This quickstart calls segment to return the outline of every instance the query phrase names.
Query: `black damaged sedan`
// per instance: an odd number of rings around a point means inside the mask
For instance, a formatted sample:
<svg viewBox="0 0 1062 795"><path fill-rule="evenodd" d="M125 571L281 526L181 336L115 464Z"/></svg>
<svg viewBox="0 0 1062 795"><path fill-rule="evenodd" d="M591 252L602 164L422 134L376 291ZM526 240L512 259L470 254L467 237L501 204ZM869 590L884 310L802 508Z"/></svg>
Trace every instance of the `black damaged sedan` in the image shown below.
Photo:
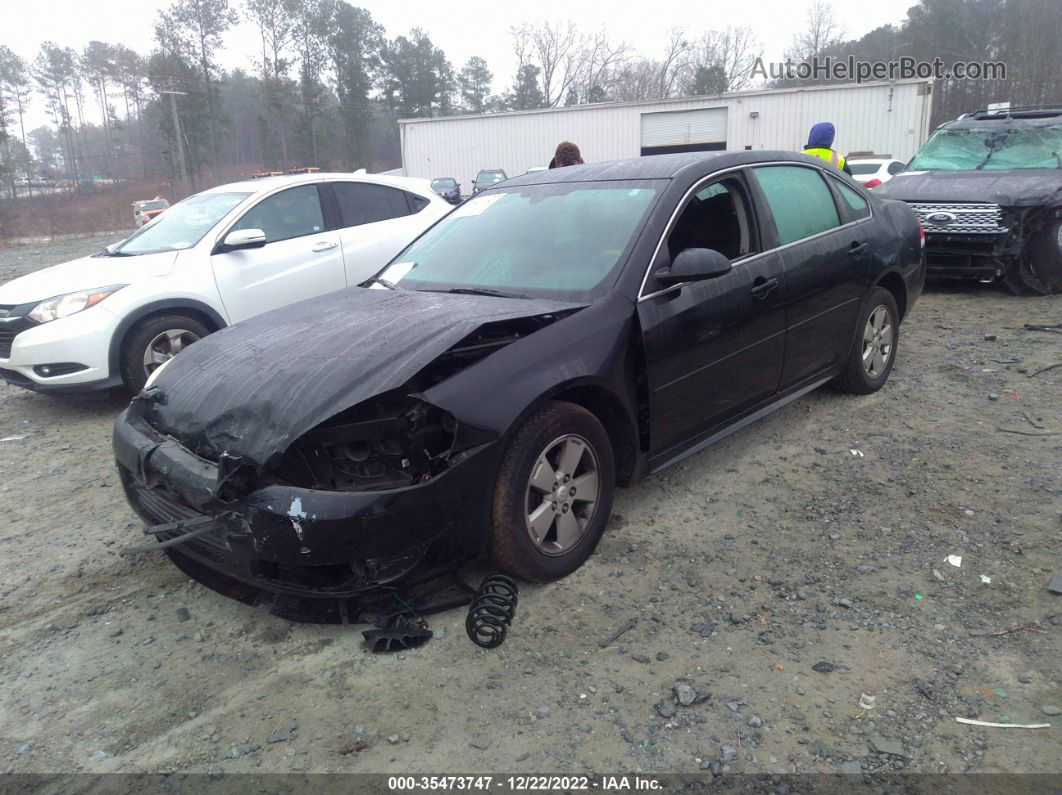
<svg viewBox="0 0 1062 795"><path fill-rule="evenodd" d="M187 573L238 598L292 600L353 616L367 594L404 586L477 558L524 579L548 580L569 574L587 560L606 528L614 491L674 463L829 381L850 393L870 394L884 385L896 360L900 324L922 290L924 271L919 222L906 204L877 198L819 160L785 152L681 153L526 174L478 194L427 231L366 285L285 307L208 336L166 365L116 421L114 449L127 499L174 562Z"/></svg>

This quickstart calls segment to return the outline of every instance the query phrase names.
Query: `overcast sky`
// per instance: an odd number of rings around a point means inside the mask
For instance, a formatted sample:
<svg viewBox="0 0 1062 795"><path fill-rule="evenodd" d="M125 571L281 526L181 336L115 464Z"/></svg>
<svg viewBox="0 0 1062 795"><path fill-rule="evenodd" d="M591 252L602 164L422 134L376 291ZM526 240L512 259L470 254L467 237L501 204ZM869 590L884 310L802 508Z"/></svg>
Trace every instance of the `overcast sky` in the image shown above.
<svg viewBox="0 0 1062 795"><path fill-rule="evenodd" d="M724 2L720 0L674 0L654 3L643 0L540 0L508 6L496 0L363 0L352 4L368 9L392 38L416 26L424 28L457 70L473 54L484 58L494 73L496 92L508 87L516 67L508 29L521 22L573 20L584 32L605 28L613 39L625 41L647 57L658 57L667 45L669 29L678 26L695 35L705 30L750 25L763 43L767 60L779 60L795 31L802 28L811 0L753 0L749 2ZM20 0L2 0L9 8L0 27L0 41L31 62L36 57L41 41L51 40L79 51L92 39L123 43L145 55L153 48L153 22L159 9L170 5L162 0L48 0L39 3ZM874 1L833 0L834 14L848 36L859 36L884 24L899 24L916 0L878 0ZM219 57L224 66L252 69L259 41L253 24L243 21L226 36L226 47ZM41 101L37 100L26 127L36 127L46 121ZM241 0L229 0L238 8ZM9 10L17 4L18 14Z"/></svg>

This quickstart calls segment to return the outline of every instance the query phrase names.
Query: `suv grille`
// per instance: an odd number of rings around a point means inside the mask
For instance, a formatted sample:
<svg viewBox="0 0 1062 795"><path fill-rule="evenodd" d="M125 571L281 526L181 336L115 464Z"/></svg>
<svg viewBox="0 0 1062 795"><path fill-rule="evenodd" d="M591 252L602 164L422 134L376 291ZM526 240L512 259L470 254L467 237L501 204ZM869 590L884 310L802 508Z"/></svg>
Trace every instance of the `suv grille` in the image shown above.
<svg viewBox="0 0 1062 795"><path fill-rule="evenodd" d="M11 354L12 343L17 332L0 328L0 359L9 359Z"/></svg>
<svg viewBox="0 0 1062 795"><path fill-rule="evenodd" d="M1003 225L1003 214L999 205L991 203L933 203L911 202L910 206L918 217L927 233L956 234L997 234L1008 231Z"/></svg>

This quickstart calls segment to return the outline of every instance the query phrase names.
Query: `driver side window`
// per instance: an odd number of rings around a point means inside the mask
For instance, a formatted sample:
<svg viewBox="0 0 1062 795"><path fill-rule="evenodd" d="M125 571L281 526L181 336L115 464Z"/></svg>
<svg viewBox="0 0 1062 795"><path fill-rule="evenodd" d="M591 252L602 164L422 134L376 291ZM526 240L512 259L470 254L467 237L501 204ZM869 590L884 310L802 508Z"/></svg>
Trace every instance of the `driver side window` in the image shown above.
<svg viewBox="0 0 1062 795"><path fill-rule="evenodd" d="M234 225L230 231L246 229L260 229L265 233L267 244L326 231L318 191L316 185L304 185L285 190L265 198L252 208Z"/></svg>
<svg viewBox="0 0 1062 795"><path fill-rule="evenodd" d="M668 251L672 262L682 250L689 248L703 248L714 249L733 261L757 251L749 211L749 206L739 180L735 178L727 178L712 183L700 189L692 196L676 222L668 237Z"/></svg>

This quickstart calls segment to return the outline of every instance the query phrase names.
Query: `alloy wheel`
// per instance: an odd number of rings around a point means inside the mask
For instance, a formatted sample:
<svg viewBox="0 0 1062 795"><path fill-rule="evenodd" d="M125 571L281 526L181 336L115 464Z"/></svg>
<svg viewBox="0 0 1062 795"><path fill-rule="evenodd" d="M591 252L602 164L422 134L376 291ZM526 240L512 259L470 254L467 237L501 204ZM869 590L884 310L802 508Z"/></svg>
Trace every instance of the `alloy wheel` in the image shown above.
<svg viewBox="0 0 1062 795"><path fill-rule="evenodd" d="M143 358L144 373L148 375L158 367L181 352L187 346L200 339L199 335L186 329L172 329L161 332L153 338L146 348Z"/></svg>
<svg viewBox="0 0 1062 795"><path fill-rule="evenodd" d="M574 434L567 434L552 441L538 457L530 473L526 497L526 527L532 542L540 552L553 556L564 554L576 546L586 533L593 519L601 493L597 456L587 439Z"/></svg>
<svg viewBox="0 0 1062 795"><path fill-rule="evenodd" d="M868 377L875 379L880 377L885 370L892 354L894 334L890 314L886 306L878 305L869 315L864 331L862 357L864 369Z"/></svg>

